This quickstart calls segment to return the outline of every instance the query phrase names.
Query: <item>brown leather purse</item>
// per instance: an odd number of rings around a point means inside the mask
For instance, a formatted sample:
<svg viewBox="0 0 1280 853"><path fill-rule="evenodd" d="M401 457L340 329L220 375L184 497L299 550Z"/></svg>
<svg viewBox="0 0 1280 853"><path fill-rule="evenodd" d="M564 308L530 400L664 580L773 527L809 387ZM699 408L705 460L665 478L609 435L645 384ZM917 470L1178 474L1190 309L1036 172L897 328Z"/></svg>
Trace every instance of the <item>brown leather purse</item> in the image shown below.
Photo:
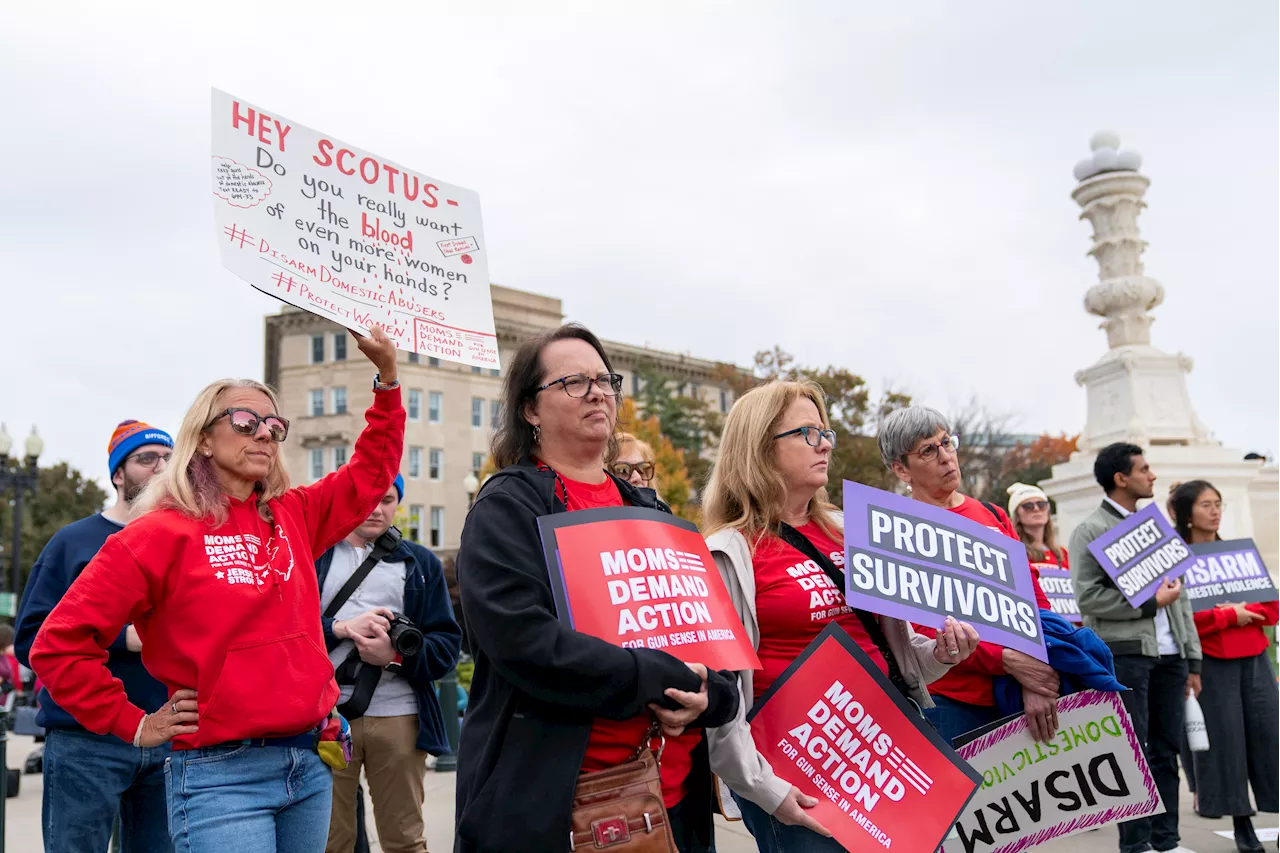
<svg viewBox="0 0 1280 853"><path fill-rule="evenodd" d="M666 740L658 736L659 726L656 720L646 732L643 742L629 761L598 771L581 773L576 787L571 818L570 851L581 849L610 850L614 853L677 853L664 803L658 763ZM656 736L660 742L656 752L650 747Z"/></svg>

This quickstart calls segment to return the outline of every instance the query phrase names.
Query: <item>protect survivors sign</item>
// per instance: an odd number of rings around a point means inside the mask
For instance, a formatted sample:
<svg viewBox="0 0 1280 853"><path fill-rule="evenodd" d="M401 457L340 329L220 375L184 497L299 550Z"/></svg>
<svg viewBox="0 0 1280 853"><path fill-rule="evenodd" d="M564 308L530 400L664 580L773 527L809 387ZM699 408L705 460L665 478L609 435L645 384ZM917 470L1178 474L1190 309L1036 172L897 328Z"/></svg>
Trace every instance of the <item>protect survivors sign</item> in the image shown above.
<svg viewBox="0 0 1280 853"><path fill-rule="evenodd" d="M1017 853L1053 839L1107 824L1164 812L1160 797L1119 694L1084 690L1058 699L1059 731L1049 744L1036 743L1027 732L1026 717L1021 715L960 747L959 752L981 775L982 787L965 808L956 824L960 843L948 841L946 853Z"/></svg>
<svg viewBox="0 0 1280 853"><path fill-rule="evenodd" d="M759 661L700 533L694 525L665 512L642 508L609 508L541 516L539 526L559 618L574 629L623 647L662 649L686 661L703 663L714 669L742 670L759 669Z"/></svg>
<svg viewBox="0 0 1280 853"><path fill-rule="evenodd" d="M983 640L1020 651L1047 662L1036 596L1025 547L1021 542L951 512L861 484L844 481L844 500L847 603L852 606L940 629L947 614L974 624Z"/></svg>
<svg viewBox="0 0 1280 853"><path fill-rule="evenodd" d="M1241 539L1189 545L1196 559L1182 578L1194 611L1208 610L1220 604L1273 601L1280 597L1252 539Z"/></svg>
<svg viewBox="0 0 1280 853"><path fill-rule="evenodd" d="M1074 592L1069 570L1053 562L1037 562L1033 564L1040 574L1040 586L1050 603L1053 612L1074 623L1082 623L1082 618Z"/></svg>
<svg viewBox="0 0 1280 853"><path fill-rule="evenodd" d="M1122 522L1089 544L1089 550L1132 606L1138 607L1154 595L1165 580L1179 577L1193 563L1193 554L1154 503L1124 518Z"/></svg>
<svg viewBox="0 0 1280 853"><path fill-rule="evenodd" d="M753 707L748 717L755 743L777 774L820 802L810 813L848 850L890 849L908 851L935 851L977 786L981 777L948 746L911 703L902 697L847 633L833 622L804 650Z"/></svg>

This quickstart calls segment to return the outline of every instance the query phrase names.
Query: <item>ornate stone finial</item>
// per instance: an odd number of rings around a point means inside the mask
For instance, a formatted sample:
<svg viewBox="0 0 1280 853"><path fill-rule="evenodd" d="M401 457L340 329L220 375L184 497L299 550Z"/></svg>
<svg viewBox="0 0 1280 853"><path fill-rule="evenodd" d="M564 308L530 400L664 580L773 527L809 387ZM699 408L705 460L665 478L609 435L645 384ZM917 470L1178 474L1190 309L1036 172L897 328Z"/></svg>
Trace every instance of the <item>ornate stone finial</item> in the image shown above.
<svg viewBox="0 0 1280 853"><path fill-rule="evenodd" d="M1083 209L1081 216L1093 225L1093 245L1089 253L1097 259L1100 269L1099 282L1086 293L1084 303L1086 310L1103 318L1102 327L1107 331L1110 348L1150 343L1150 325L1154 319L1147 312L1163 302L1164 290L1157 281L1145 275L1141 256L1147 244L1141 239L1137 221L1150 180L1136 171L1142 159L1135 151L1117 151L1119 137L1112 131L1099 131L1089 140L1094 156L1077 164L1074 173L1080 181L1072 196Z"/></svg>

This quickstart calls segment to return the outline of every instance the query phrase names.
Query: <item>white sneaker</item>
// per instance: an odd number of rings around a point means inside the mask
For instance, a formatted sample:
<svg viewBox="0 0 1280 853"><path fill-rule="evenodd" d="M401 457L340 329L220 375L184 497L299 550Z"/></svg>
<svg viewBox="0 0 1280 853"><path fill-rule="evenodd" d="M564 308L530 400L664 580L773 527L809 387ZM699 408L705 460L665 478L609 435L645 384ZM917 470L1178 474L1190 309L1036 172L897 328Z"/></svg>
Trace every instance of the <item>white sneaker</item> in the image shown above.
<svg viewBox="0 0 1280 853"><path fill-rule="evenodd" d="M1194 851L1182 846L1178 846L1167 851L1161 851L1161 853L1196 853Z"/></svg>

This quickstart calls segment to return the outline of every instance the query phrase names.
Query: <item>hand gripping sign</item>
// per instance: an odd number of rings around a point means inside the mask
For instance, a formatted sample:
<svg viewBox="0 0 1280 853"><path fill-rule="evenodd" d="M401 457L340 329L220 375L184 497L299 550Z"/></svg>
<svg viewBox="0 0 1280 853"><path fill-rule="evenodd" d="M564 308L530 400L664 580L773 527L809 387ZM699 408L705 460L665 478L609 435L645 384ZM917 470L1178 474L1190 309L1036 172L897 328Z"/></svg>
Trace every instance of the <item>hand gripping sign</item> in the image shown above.
<svg viewBox="0 0 1280 853"><path fill-rule="evenodd" d="M982 778L950 748L908 699L902 697L853 639L834 621L800 654L753 707L748 717L757 749L769 761L774 773L820 802L809 813L848 850L890 849L908 851L935 851Z"/></svg>
<svg viewBox="0 0 1280 853"><path fill-rule="evenodd" d="M379 324L398 348L488 369L499 367L479 197L475 192L421 174L215 89L212 93L212 142L211 177L219 247L224 265L255 289L359 332Z"/></svg>
<svg viewBox="0 0 1280 853"><path fill-rule="evenodd" d="M1085 690L1058 699L1059 730L1048 744L1034 742L1028 732L1024 714L971 734L972 739L957 749L981 776L983 786L962 812L956 824L959 840L947 842L947 853L1017 853L1053 839L1124 820L1129 820L1164 812L1160 797L1120 694Z"/></svg>
<svg viewBox="0 0 1280 853"><path fill-rule="evenodd" d="M1196 559L1182 578L1194 611L1210 610L1221 604L1275 601L1280 595L1252 539L1239 539L1189 545Z"/></svg>
<svg viewBox="0 0 1280 853"><path fill-rule="evenodd" d="M686 661L702 663L715 670L756 670L761 666L702 537L694 525L665 512L643 508L610 508L542 516L538 521L559 619L573 629L622 647L662 649Z"/></svg>
<svg viewBox="0 0 1280 853"><path fill-rule="evenodd" d="M844 501L846 561L846 599L850 606L941 629L947 614L975 625L982 639L1022 652L1048 663L1031 572L1023 543L954 513L878 489L845 480Z"/></svg>
<svg viewBox="0 0 1280 853"><path fill-rule="evenodd" d="M1139 607L1156 593L1163 582L1180 576L1194 563L1194 555L1154 503L1130 515L1088 545L1089 550L1133 607Z"/></svg>

